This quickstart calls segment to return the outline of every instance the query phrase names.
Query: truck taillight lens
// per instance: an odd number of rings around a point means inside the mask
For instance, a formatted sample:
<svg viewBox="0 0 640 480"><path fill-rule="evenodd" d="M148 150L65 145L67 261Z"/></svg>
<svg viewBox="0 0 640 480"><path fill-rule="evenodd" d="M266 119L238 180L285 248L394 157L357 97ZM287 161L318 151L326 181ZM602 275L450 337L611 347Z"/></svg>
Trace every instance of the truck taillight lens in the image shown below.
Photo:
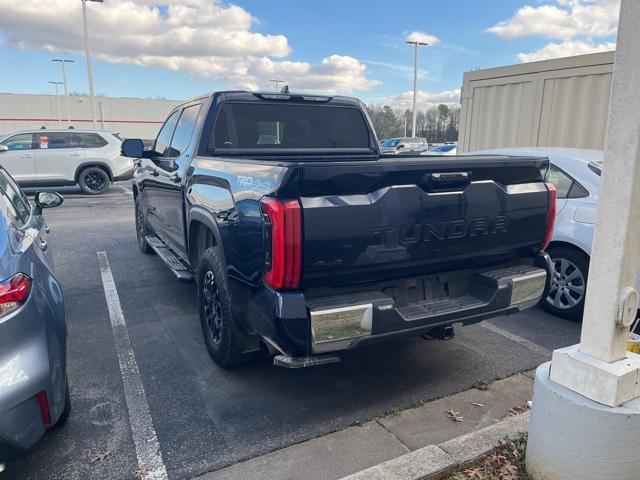
<svg viewBox="0 0 640 480"><path fill-rule="evenodd" d="M545 251L549 245L552 239L555 221L556 214L557 196L557 190L553 184L547 183L546 185L548 192L549 202L549 206L547 216L547 228L543 242L540 248L541 251Z"/></svg>
<svg viewBox="0 0 640 480"><path fill-rule="evenodd" d="M0 282L0 317L6 315L19 308L20 308L29 295L31 288L31 279L26 275L22 273L18 273L7 280Z"/></svg>
<svg viewBox="0 0 640 480"><path fill-rule="evenodd" d="M293 289L298 287L300 282L302 254L301 238L302 234L301 208L298 200L279 200L271 198L265 198L261 201L262 209L268 220L267 237L270 241L271 249L267 253L267 269L264 275L264 281L274 289Z"/></svg>

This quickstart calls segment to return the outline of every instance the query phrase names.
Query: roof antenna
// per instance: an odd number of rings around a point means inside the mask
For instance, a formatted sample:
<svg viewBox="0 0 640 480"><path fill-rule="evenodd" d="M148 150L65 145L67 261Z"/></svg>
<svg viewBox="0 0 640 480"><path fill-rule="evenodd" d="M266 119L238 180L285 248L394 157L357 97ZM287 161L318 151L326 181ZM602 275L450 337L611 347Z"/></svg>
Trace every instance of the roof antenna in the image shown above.
<svg viewBox="0 0 640 480"><path fill-rule="evenodd" d="M290 86L286 85L281 89L280 93L285 94L289 94L289 87Z"/></svg>

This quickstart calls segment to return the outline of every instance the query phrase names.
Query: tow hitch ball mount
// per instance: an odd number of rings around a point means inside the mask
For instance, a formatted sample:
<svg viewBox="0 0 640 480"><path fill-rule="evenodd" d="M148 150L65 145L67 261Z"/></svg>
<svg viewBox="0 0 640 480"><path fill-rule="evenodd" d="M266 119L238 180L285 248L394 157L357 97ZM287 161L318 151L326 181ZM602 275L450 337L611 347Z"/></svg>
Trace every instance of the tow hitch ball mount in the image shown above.
<svg viewBox="0 0 640 480"><path fill-rule="evenodd" d="M455 333L453 325L448 325L442 326L435 327L429 330L428 334L422 336L422 338L427 339L431 339L448 340L452 339L455 335Z"/></svg>

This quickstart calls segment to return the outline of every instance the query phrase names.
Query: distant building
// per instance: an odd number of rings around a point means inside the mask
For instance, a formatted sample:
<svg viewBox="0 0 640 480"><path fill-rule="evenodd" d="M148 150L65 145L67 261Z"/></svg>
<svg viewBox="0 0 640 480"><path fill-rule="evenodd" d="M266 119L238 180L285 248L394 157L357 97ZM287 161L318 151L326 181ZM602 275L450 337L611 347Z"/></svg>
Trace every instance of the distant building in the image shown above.
<svg viewBox="0 0 640 480"><path fill-rule="evenodd" d="M96 97L96 128L106 130L113 133L120 133L123 138L129 137L151 139L156 137L158 131L170 110L182 102L173 100L165 100L130 98ZM53 95L0 93L0 133L26 129L38 129L44 126L50 128L68 128L67 115L64 95ZM89 96L69 96L70 125L76 128L92 128Z"/></svg>
<svg viewBox="0 0 640 480"><path fill-rule="evenodd" d="M605 52L494 68L464 73L461 100L462 107L460 121L459 152L502 147L539 146L569 147L603 149L615 52Z"/></svg>

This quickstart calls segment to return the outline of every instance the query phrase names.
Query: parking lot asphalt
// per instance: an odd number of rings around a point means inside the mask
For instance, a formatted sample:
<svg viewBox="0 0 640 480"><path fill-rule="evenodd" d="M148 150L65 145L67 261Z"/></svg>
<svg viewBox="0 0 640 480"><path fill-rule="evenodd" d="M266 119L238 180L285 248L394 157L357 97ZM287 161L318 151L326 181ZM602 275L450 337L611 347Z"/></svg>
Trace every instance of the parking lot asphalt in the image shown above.
<svg viewBox="0 0 640 480"><path fill-rule="evenodd" d="M72 191L65 193L65 204L44 214L51 231L49 242L54 267L64 289L69 337L68 367L73 411L65 427L47 433L29 453L8 463L1 480L28 479L133 479L144 458L159 458L170 479L185 479L383 415L390 410L407 407L419 400L428 401L470 388L476 380L489 381L533 368L550 357L551 349L578 342L579 325L552 316L539 309L456 329L456 337L449 341L409 339L346 353L339 364L296 370L275 367L265 358L245 367L225 371L211 362L202 340L194 285L180 284L157 256L141 254L137 249L130 184L115 184L107 194L91 198ZM105 288L105 269L101 270L98 252L107 260L118 302ZM126 325L120 330L114 314Z"/></svg>

